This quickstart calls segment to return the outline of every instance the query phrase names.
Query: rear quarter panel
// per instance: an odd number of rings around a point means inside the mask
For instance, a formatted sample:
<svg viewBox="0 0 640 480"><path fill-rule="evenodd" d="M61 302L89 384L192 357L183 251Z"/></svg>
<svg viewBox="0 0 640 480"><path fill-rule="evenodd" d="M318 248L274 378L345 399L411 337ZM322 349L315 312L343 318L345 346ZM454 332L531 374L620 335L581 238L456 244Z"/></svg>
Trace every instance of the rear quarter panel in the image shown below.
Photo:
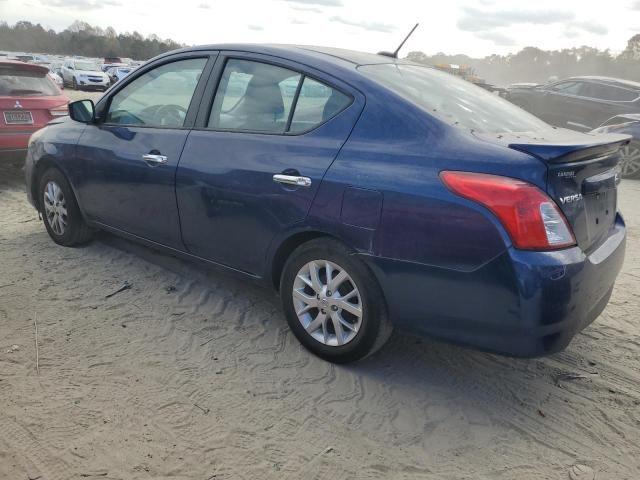
<svg viewBox="0 0 640 480"><path fill-rule="evenodd" d="M405 308L407 294L428 298L429 312L443 318L456 315L455 306L465 311L474 310L480 315L492 316L498 311L515 310L517 299L513 270L506 253L512 242L498 221L486 208L450 193L438 176L443 169L489 173L524 179L544 189L546 180L546 168L542 162L532 157L475 137L468 132L444 124L393 95L383 93L367 99L367 105L350 138L327 173L319 190L310 214L310 223L336 236L354 248L369 265L383 287L392 318L398 322L415 320L423 314ZM380 202L379 222L371 222L371 204L377 204L371 196L362 206L364 219L360 225L344 221L344 199L354 187L379 194ZM487 292L492 292L496 302L486 302ZM350 218L357 216L350 211Z"/></svg>
<svg viewBox="0 0 640 480"><path fill-rule="evenodd" d="M452 194L440 180L439 173L444 170L476 171L522 178L543 188L546 180L546 167L533 157L475 138L470 133L445 125L390 93L367 98L367 105L350 138L327 173L319 190L310 215L311 223L333 223L341 238L370 255L468 271L475 269L503 252L511 242L495 218L483 207ZM380 193L381 199L380 222L373 228L363 228L341 218L345 192L350 186Z"/></svg>

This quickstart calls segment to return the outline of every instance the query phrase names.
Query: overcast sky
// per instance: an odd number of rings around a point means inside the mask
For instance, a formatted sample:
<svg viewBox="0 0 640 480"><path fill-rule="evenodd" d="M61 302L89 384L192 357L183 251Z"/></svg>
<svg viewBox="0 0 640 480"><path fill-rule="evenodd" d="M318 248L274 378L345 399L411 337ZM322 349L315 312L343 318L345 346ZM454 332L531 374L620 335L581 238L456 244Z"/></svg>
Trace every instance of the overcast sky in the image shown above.
<svg viewBox="0 0 640 480"><path fill-rule="evenodd" d="M587 45L618 52L624 49L629 38L640 31L640 0L442 0L435 2L423 0L106 0L0 0L0 19L12 24L20 20L28 20L56 30L64 29L75 20L81 20L103 27L112 26L119 32L136 30L145 35L152 33L187 44L234 42L269 42L323 45L349 48L366 51L393 50L416 21L421 25L402 51L421 50L430 54L442 51L446 53L463 53L474 56L515 52L525 46L535 46L545 49L556 49Z"/></svg>

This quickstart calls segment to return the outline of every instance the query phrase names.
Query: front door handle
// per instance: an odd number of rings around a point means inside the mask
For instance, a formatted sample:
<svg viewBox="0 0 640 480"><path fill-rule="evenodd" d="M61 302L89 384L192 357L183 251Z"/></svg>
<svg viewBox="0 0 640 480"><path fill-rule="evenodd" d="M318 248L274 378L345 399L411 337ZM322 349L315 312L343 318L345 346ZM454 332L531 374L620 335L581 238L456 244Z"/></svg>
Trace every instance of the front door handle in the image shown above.
<svg viewBox="0 0 640 480"><path fill-rule="evenodd" d="M273 177L273 181L279 183L295 186L302 187L307 187L311 186L311 179L307 177L293 175L275 174Z"/></svg>
<svg viewBox="0 0 640 480"><path fill-rule="evenodd" d="M143 160L148 163L153 164L159 165L160 164L166 164L168 160L166 156L165 155L155 154L143 154L142 157Z"/></svg>

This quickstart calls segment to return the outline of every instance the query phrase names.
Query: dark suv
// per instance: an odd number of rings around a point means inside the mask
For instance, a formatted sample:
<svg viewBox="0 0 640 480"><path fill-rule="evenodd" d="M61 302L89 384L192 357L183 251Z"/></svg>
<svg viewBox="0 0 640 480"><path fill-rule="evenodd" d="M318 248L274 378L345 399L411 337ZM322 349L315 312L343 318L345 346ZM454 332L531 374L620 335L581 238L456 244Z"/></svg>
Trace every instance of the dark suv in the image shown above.
<svg viewBox="0 0 640 480"><path fill-rule="evenodd" d="M588 131L600 126L609 119L617 115L631 113L640 113L640 83L619 79L603 77L588 77L575 77L542 86L514 86L508 89L506 96L507 99L549 123L556 126L575 130Z"/></svg>

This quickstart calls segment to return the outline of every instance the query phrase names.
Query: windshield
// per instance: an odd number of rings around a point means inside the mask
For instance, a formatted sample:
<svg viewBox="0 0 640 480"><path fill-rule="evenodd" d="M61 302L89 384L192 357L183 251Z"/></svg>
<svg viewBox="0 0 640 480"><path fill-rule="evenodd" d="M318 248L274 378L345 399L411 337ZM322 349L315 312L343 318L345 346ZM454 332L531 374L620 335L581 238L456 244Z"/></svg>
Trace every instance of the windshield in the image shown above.
<svg viewBox="0 0 640 480"><path fill-rule="evenodd" d="M74 66L75 70L88 71L101 71L97 65L93 63L89 62L75 62Z"/></svg>
<svg viewBox="0 0 640 480"><path fill-rule="evenodd" d="M492 133L537 131L550 128L548 124L494 94L452 75L427 67L405 64L379 64L359 66L360 72L405 98L447 123L481 133Z"/></svg>
<svg viewBox="0 0 640 480"><path fill-rule="evenodd" d="M58 89L51 81L46 74L37 73L12 69L0 68L0 96L52 96L59 95Z"/></svg>

